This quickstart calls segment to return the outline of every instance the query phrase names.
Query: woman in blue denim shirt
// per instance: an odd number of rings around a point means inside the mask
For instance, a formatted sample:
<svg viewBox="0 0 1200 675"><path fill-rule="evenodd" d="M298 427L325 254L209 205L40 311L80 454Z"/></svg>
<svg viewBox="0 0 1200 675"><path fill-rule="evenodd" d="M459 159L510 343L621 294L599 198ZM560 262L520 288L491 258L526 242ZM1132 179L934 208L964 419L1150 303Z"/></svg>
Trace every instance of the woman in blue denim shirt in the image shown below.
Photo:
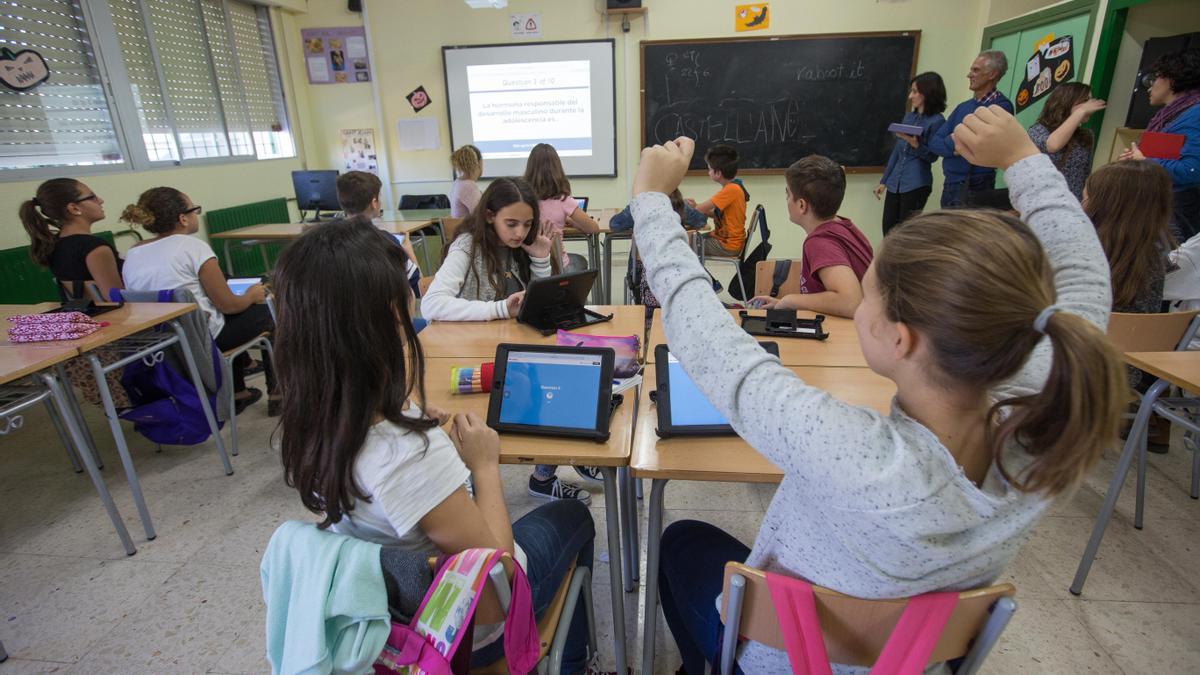
<svg viewBox="0 0 1200 675"><path fill-rule="evenodd" d="M910 215L923 209L932 189L932 164L939 157L928 148L928 141L945 121L942 113L946 107L946 91L942 78L935 71L918 74L911 82L908 98L913 110L906 114L901 123L924 128L920 136L896 133L897 140L879 184L874 191L876 198L881 198L885 192L882 226L885 235L893 228L907 219Z"/></svg>

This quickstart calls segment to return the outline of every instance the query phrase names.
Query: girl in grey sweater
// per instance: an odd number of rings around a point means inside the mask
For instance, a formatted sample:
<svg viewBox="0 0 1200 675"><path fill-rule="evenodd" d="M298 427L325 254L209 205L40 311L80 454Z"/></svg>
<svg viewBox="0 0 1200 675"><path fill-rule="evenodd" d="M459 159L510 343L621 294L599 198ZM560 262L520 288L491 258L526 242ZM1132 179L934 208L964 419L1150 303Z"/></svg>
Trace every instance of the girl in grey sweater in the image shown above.
<svg viewBox="0 0 1200 675"><path fill-rule="evenodd" d="M662 303L666 338L688 375L748 443L785 473L751 550L711 525L687 521L673 524L663 535L660 583L664 613L689 673L699 673L715 656L719 618L717 603L725 561L736 560L862 598L892 598L992 584L1015 555L1056 494L1073 488L1115 436L1125 385L1120 361L1103 336L1111 303L1108 266L1092 226L1049 159L1041 155L1012 116L994 106L973 112L953 133L958 150L972 164L1002 168L1023 222L997 212L957 210L924 214L889 235L863 282L864 296L854 321L870 369L895 381L898 390L889 415L843 403L804 382L758 346L722 309L665 198L684 173L693 147L689 138L645 150L634 184L635 231L652 290ZM785 653L750 642L738 654L744 672L788 672Z"/></svg>

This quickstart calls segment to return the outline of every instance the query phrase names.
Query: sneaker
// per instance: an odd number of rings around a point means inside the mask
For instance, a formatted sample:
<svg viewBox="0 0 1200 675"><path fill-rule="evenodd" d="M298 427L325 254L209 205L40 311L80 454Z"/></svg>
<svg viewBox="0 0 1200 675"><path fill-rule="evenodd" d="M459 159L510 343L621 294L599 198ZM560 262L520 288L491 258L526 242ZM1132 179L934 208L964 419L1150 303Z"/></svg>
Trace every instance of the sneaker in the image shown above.
<svg viewBox="0 0 1200 675"><path fill-rule="evenodd" d="M593 484L599 485L603 485L603 475L600 467L584 466L575 466L574 469L578 476L584 480Z"/></svg>
<svg viewBox="0 0 1200 675"><path fill-rule="evenodd" d="M234 402L235 406L235 414L239 415L248 407L262 398L263 392L256 388L250 387L245 390L249 395L242 397L235 396Z"/></svg>
<svg viewBox="0 0 1200 675"><path fill-rule="evenodd" d="M590 503L590 493L575 485L561 482L556 476L546 481L541 481L531 475L528 485L528 494L534 497L550 500L567 499L577 500L586 505Z"/></svg>

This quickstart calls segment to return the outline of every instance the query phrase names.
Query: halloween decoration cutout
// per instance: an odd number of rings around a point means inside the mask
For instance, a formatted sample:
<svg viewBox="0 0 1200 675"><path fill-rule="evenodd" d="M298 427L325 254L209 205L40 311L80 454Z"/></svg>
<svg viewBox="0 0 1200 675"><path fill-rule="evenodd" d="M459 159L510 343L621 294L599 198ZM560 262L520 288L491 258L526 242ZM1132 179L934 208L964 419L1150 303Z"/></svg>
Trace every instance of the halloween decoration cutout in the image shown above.
<svg viewBox="0 0 1200 675"><path fill-rule="evenodd" d="M1033 54L1026 63L1025 76L1016 95L1016 106L1015 111L1019 113L1047 95L1061 83L1073 78L1074 72L1072 36L1067 35L1054 39L1052 35L1048 35L1036 46Z"/></svg>
<svg viewBox="0 0 1200 675"><path fill-rule="evenodd" d="M4 47L0 52L0 84L14 91L27 91L48 80L51 75L46 61L38 52L27 49L15 53Z"/></svg>
<svg viewBox="0 0 1200 675"><path fill-rule="evenodd" d="M431 100L423 86L419 86L407 95L406 98L415 112L419 112L430 104Z"/></svg>

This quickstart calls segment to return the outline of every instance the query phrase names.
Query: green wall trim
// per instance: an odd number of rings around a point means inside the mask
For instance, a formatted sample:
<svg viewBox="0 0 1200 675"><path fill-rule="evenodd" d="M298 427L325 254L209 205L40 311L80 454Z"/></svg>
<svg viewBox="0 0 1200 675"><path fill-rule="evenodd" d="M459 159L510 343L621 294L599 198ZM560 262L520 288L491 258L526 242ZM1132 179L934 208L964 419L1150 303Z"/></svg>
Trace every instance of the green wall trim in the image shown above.
<svg viewBox="0 0 1200 675"><path fill-rule="evenodd" d="M1097 12L1100 0L1070 0L1070 1L1012 19L990 25L984 28L981 44L981 50L987 50L993 39L997 37L1017 32L1056 20L1080 14L1086 11L1090 12L1088 29L1081 52L1086 56L1088 43L1091 35L1094 31Z"/></svg>
<svg viewBox="0 0 1200 675"><path fill-rule="evenodd" d="M1121 43L1129 8L1142 4L1149 0L1109 0L1104 14L1101 31L1098 42L1095 64L1091 72L1090 83L1094 97L1107 100L1110 95ZM1102 127L1105 111L1101 110L1092 115L1085 127L1091 130L1098 136Z"/></svg>

